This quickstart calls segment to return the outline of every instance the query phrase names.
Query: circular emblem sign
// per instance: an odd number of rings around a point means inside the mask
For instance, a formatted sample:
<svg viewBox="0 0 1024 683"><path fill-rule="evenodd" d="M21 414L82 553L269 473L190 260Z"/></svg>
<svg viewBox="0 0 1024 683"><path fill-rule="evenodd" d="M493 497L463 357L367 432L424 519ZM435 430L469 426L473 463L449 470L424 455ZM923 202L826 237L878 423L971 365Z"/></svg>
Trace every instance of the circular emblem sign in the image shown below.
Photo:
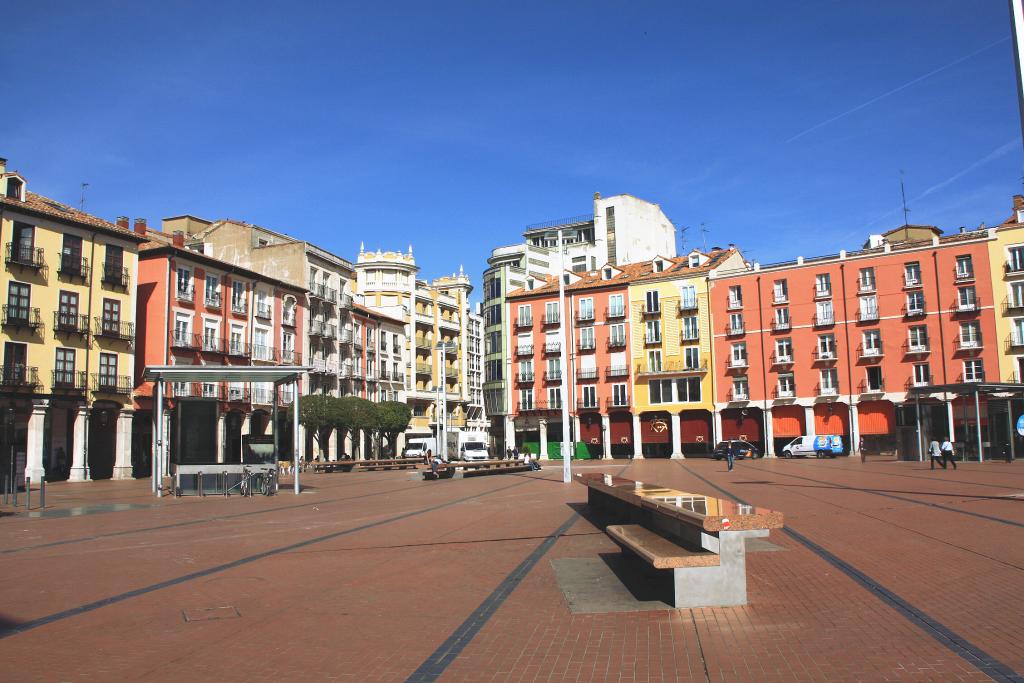
<svg viewBox="0 0 1024 683"><path fill-rule="evenodd" d="M651 421L651 430L656 433L662 433L668 430L668 424L662 419L656 419Z"/></svg>

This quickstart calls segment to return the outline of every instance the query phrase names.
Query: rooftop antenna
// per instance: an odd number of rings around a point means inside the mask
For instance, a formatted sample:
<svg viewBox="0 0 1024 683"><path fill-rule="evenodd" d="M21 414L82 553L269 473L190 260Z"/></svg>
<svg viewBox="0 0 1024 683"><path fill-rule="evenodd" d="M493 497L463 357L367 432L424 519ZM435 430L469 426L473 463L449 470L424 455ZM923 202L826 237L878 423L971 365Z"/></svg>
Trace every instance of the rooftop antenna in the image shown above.
<svg viewBox="0 0 1024 683"><path fill-rule="evenodd" d="M900 183L904 217L904 226L909 225L908 216L910 211L907 206L906 199L904 183L904 172L900 169Z"/></svg>
<svg viewBox="0 0 1024 683"><path fill-rule="evenodd" d="M678 255L685 254L686 234L690 228L687 226L682 226L676 229L679 237L679 248Z"/></svg>
<svg viewBox="0 0 1024 683"><path fill-rule="evenodd" d="M705 223L703 221L700 225L700 230L702 237L703 250L706 254L707 250L707 243L706 236L709 231L706 227Z"/></svg>
<svg viewBox="0 0 1024 683"><path fill-rule="evenodd" d="M80 210L84 212L85 198L86 190L91 184L84 182L80 184L81 187Z"/></svg>

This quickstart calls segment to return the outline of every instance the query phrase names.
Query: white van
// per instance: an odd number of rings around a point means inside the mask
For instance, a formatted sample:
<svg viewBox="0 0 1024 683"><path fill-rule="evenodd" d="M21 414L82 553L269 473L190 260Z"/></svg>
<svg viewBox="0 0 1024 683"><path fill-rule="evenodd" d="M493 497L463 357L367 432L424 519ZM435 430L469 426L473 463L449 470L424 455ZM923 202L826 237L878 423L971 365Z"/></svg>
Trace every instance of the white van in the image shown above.
<svg viewBox="0 0 1024 683"><path fill-rule="evenodd" d="M425 456L429 449L434 455L438 455L437 444L436 438L432 437L421 437L411 439L407 441L403 457L420 458Z"/></svg>
<svg viewBox="0 0 1024 683"><path fill-rule="evenodd" d="M781 454L783 458L802 457L813 455L819 458L826 457L834 457L843 453L843 441L841 436L829 435L807 435L797 437L783 447Z"/></svg>
<svg viewBox="0 0 1024 683"><path fill-rule="evenodd" d="M457 452L459 460L468 461L472 461L489 460L489 456L487 444L488 436L485 432L459 431L457 438Z"/></svg>

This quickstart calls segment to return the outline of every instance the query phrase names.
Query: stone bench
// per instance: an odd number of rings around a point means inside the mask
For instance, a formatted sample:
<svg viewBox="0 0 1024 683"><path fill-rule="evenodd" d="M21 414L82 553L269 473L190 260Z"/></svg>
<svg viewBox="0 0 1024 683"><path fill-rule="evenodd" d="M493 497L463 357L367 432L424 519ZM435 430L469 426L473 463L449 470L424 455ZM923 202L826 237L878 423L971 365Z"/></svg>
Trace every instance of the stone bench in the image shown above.
<svg viewBox="0 0 1024 683"><path fill-rule="evenodd" d="M674 606L678 608L737 606L747 604L745 553L746 538L768 536L770 529L783 527L782 513L700 494L685 492L597 473L577 474L577 481L588 487L588 504L614 520L605 530L609 537L627 552L642 560L656 570L673 572Z"/></svg>

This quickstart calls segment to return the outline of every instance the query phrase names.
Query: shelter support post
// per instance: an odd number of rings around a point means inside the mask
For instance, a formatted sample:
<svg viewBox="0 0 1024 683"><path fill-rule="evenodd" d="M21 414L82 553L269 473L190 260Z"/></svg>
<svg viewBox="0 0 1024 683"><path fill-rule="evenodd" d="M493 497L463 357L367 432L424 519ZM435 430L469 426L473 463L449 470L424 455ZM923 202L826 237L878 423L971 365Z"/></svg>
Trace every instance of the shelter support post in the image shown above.
<svg viewBox="0 0 1024 683"><path fill-rule="evenodd" d="M293 390L293 460L294 480L294 492L297 496L300 492L300 469L299 465L300 449L300 444L298 436L299 430L299 391L300 383L298 377L296 377Z"/></svg>
<svg viewBox="0 0 1024 683"><path fill-rule="evenodd" d="M980 400L979 396L980 392L976 389L974 393L974 398L976 417L976 428L979 462L984 462L983 443L980 415Z"/></svg>
<svg viewBox="0 0 1024 683"><path fill-rule="evenodd" d="M919 395L915 394L915 408L916 424L917 446L918 459L923 462L924 458L923 455L921 425L920 400Z"/></svg>

